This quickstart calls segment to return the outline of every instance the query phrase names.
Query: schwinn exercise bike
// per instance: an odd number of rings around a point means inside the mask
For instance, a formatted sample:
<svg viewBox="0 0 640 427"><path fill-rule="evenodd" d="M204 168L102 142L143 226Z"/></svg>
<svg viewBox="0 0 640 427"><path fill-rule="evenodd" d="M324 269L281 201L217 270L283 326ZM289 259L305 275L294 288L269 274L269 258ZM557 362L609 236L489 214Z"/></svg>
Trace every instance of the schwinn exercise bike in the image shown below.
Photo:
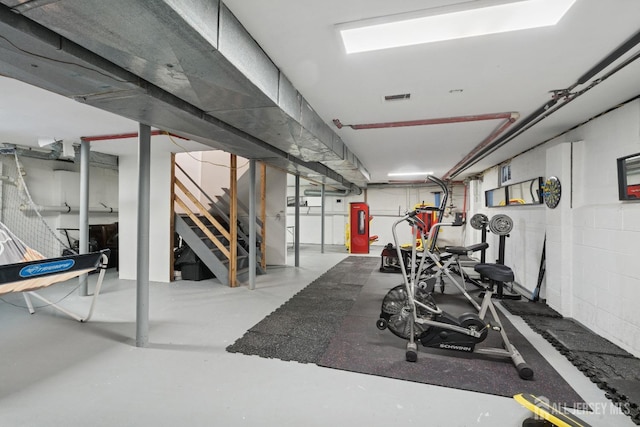
<svg viewBox="0 0 640 427"><path fill-rule="evenodd" d="M418 216L419 209L406 214L392 225L392 234L399 253L397 226L404 222L410 223L414 233L411 254L410 273L402 262L400 264L404 283L391 289L383 299L380 317L375 324L381 330L388 329L397 336L408 340L406 348L406 361L417 362L417 341L428 347L511 358L521 379L533 379L533 371L526 363L521 355L508 339L492 301L493 287L502 285L513 274L509 268L498 264L482 264L474 267L491 281L485 292L477 313L467 313L457 316L445 312L438 307L432 295L435 279L420 280L420 266L416 265L416 244L418 228L424 226ZM503 341L502 348L476 348L476 344L485 340L490 330L499 332ZM488 310L494 319L491 324L484 320ZM428 237L435 238L438 228L433 226Z"/></svg>
<svg viewBox="0 0 640 427"><path fill-rule="evenodd" d="M437 246L437 240L442 227L450 226L454 227L463 225L462 222L445 223L443 220L449 195L449 189L445 182L434 176L428 175L427 179L440 187L441 199L438 207L422 207L417 209L411 223L414 234L413 243L418 243L418 234L422 244L420 252L415 246L415 257L412 253L413 249L402 249L404 268L412 271L411 275L417 277L416 282L437 285L444 294L445 278L449 278L447 283L453 284L475 309L479 312L481 308L477 301L467 292L466 285L468 281L477 286L486 287L472 279L465 273L460 260L462 256L488 248L488 244L484 242L466 247L458 246L446 246L440 251ZM437 213L436 223L427 227L420 213ZM387 251L396 250L398 246L396 240L396 247L386 247ZM428 234L428 240L423 238Z"/></svg>

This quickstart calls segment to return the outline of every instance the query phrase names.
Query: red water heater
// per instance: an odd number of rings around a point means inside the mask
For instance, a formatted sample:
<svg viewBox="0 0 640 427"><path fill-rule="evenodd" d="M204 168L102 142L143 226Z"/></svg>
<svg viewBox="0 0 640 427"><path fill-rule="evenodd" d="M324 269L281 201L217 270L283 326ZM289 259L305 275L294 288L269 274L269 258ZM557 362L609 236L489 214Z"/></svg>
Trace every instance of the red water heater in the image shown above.
<svg viewBox="0 0 640 427"><path fill-rule="evenodd" d="M370 237L369 228L369 207L366 203L358 202L352 202L350 205L350 214L349 218L350 230L350 242L349 249L350 253L359 254L368 254L369 252Z"/></svg>

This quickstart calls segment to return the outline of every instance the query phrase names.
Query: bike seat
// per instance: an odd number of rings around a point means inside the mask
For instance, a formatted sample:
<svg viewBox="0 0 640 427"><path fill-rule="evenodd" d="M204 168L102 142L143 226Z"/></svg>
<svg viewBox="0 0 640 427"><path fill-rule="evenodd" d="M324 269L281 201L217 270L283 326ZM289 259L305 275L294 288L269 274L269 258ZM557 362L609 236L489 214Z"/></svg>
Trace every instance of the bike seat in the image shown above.
<svg viewBox="0 0 640 427"><path fill-rule="evenodd" d="M478 243L467 247L459 246L447 246L443 249L447 252L458 255L462 255L466 254L470 252L474 252L488 248L488 243Z"/></svg>
<svg viewBox="0 0 640 427"><path fill-rule="evenodd" d="M487 263L481 263L474 266L474 270L483 276L491 280L499 282L512 282L514 279L514 275L512 269L509 267L501 264Z"/></svg>
<svg viewBox="0 0 640 427"><path fill-rule="evenodd" d="M485 242L481 242L483 243L479 243L468 246L467 248L469 252L474 252L487 249L489 246L489 244Z"/></svg>

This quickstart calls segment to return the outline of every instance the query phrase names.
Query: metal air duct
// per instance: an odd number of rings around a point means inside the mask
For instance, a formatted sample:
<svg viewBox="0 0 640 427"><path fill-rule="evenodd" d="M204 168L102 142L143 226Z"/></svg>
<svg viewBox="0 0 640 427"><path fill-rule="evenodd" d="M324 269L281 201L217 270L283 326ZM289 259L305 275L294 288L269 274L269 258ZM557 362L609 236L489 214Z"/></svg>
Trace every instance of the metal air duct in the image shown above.
<svg viewBox="0 0 640 427"><path fill-rule="evenodd" d="M308 164L318 162L326 166L357 186L364 186L369 180L368 172L332 129L323 121L247 32L223 3L209 0L111 0L107 2L100 0L0 0L11 12L25 16L116 65L126 73L116 78L109 76L107 86L74 87L71 94L69 83L76 79L73 73L92 74L93 65L83 71L70 65L66 71L44 81L44 77L17 78L81 100L91 105L198 140L216 141L218 148L249 158L263 159L285 155ZM20 71L29 70L31 60L15 52L6 61ZM245 133L263 144L246 143ZM51 48L59 47L57 41L52 41ZM211 129L211 123L224 129ZM241 131L241 137L230 128ZM12 77L21 74L14 71Z"/></svg>

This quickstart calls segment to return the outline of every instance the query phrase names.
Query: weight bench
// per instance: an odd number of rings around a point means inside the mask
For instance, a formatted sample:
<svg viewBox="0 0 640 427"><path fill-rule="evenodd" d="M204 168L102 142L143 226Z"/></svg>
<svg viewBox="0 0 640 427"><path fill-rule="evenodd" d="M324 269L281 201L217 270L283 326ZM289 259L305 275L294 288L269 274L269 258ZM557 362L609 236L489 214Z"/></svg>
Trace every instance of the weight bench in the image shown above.
<svg viewBox="0 0 640 427"><path fill-rule="evenodd" d="M514 275L511 268L502 264L495 263L481 263L474 266L474 270L478 272L483 277L487 278L490 282L492 287L496 287L496 292L493 293L492 297L498 299L502 299L517 300L521 299L521 295L512 292L508 293L504 292L505 283L512 283L514 280Z"/></svg>

